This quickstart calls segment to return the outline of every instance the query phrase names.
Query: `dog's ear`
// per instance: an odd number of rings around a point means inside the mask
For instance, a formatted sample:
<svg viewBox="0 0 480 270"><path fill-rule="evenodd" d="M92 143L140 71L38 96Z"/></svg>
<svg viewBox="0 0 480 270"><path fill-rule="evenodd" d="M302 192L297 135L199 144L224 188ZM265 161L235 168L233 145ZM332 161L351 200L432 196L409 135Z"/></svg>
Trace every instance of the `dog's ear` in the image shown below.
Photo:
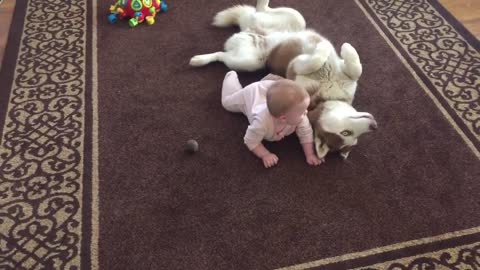
<svg viewBox="0 0 480 270"><path fill-rule="evenodd" d="M314 135L315 147L317 155L319 158L323 158L326 156L330 149L327 143L327 141L323 134L324 133L320 123L319 124L319 119L324 109L322 105L318 105L314 110L309 111L307 115L314 131Z"/></svg>
<svg viewBox="0 0 480 270"><path fill-rule="evenodd" d="M317 155L320 158L324 158L330 150L325 140L318 136L319 134L318 135L315 129L314 134L315 147Z"/></svg>

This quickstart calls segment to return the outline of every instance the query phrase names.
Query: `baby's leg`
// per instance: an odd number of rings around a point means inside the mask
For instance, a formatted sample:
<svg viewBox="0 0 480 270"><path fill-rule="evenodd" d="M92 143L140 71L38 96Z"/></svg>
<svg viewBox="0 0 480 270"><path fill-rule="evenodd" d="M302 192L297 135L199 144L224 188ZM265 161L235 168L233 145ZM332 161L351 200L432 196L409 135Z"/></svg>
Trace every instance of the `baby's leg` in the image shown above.
<svg viewBox="0 0 480 270"><path fill-rule="evenodd" d="M231 71L226 74L223 82L222 91L222 104L225 109L232 112L244 112L245 101L243 93L241 90L243 89L238 79L237 73L235 71Z"/></svg>

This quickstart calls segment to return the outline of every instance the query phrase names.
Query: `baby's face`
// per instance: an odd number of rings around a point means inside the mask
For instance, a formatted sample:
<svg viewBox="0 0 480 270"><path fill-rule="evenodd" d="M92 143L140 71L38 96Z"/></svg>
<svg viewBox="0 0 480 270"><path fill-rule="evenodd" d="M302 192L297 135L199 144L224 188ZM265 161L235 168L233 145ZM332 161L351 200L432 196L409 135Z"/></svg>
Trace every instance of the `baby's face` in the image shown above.
<svg viewBox="0 0 480 270"><path fill-rule="evenodd" d="M290 110L285 114L286 119L285 119L287 124L296 126L297 125L301 122L303 117L307 114L307 109L310 102L310 98L306 98L303 102L297 104Z"/></svg>

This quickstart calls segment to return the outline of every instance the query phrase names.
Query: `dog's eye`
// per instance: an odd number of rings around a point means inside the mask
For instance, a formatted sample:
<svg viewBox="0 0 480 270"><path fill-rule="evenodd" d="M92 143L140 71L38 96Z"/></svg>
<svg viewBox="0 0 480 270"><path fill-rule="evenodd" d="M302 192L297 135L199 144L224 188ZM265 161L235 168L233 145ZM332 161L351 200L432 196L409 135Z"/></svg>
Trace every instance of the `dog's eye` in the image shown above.
<svg viewBox="0 0 480 270"><path fill-rule="evenodd" d="M345 130L341 132L341 135L345 136L349 136L353 135L353 132L349 130Z"/></svg>

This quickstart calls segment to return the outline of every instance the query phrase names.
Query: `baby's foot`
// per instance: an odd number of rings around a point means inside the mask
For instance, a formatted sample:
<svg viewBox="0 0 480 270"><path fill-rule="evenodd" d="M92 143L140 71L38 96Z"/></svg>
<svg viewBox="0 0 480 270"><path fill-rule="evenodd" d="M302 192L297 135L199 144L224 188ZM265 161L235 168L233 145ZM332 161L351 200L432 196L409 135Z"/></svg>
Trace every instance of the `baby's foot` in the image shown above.
<svg viewBox="0 0 480 270"><path fill-rule="evenodd" d="M223 88L226 89L233 89L237 90L242 89L242 87L239 81L237 73L234 71L230 71L226 73L223 83Z"/></svg>
<svg viewBox="0 0 480 270"><path fill-rule="evenodd" d="M224 80L228 80L226 79L230 80L232 79L236 80L234 79L238 80L238 73L237 75L236 71L232 71L234 70L227 72L225 76Z"/></svg>

